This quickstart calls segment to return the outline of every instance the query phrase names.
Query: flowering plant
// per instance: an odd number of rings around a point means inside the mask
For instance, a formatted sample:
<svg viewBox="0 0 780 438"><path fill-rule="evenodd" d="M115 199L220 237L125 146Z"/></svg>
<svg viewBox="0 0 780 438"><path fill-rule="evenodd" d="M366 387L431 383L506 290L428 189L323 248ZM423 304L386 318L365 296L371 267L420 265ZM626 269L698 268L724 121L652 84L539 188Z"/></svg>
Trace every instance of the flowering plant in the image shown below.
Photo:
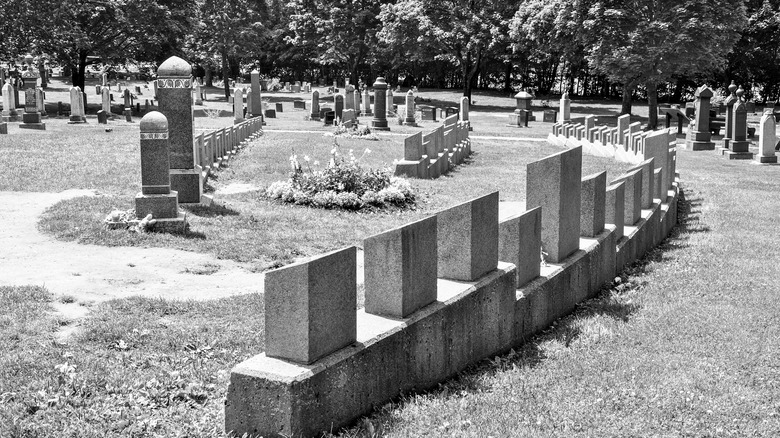
<svg viewBox="0 0 780 438"><path fill-rule="evenodd" d="M302 157L307 169L304 169L294 151L290 158L291 173L289 180L272 183L265 191L265 196L271 199L277 199L284 202L323 208L340 208L350 210L357 210L365 208L383 208L391 205L401 207L414 204L415 196L411 186L406 179L393 176L390 168L371 168L362 166L360 161L372 151L366 148L358 159L350 149L347 159L339 153L339 145L335 141L327 167L321 170L311 168L320 164L316 161L312 162L309 156Z"/></svg>

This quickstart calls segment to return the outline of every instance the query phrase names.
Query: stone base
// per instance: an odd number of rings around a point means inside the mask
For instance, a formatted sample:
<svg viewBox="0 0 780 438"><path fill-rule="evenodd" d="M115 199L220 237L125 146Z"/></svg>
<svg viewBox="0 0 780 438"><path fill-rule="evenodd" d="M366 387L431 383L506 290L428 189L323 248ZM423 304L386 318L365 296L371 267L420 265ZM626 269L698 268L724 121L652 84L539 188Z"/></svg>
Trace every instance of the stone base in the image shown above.
<svg viewBox="0 0 780 438"><path fill-rule="evenodd" d="M361 114L364 116L372 116L374 115L372 111L365 111Z"/></svg>
<svg viewBox="0 0 780 438"><path fill-rule="evenodd" d="M310 115L309 118L310 121L319 121L321 120L319 116L319 114L315 115Z"/></svg>
<svg viewBox="0 0 780 438"><path fill-rule="evenodd" d="M745 159L749 160L754 158L754 153L750 152L735 152L727 150L723 150L722 155L729 160L741 159Z"/></svg>
<svg viewBox="0 0 780 438"><path fill-rule="evenodd" d="M24 129L45 130L46 130L46 127L45 123L21 123L18 128Z"/></svg>
<svg viewBox="0 0 780 438"><path fill-rule="evenodd" d="M171 190L178 192L178 202L183 203L200 203L202 194L203 183L204 183L200 166L192 169L170 169Z"/></svg>
<svg viewBox="0 0 780 438"><path fill-rule="evenodd" d="M167 194L144 195L143 193L138 193L135 198L135 209L136 215L140 220L151 213L153 219L175 219L179 217L177 194L174 190Z"/></svg>
<svg viewBox="0 0 780 438"><path fill-rule="evenodd" d="M686 139L685 145L687 149L694 151L715 150L715 146L714 142L708 141L694 141Z"/></svg>
<svg viewBox="0 0 780 438"><path fill-rule="evenodd" d="M42 120L41 113L37 112L24 112L22 118L22 123L29 124L40 124Z"/></svg>
<svg viewBox="0 0 780 438"><path fill-rule="evenodd" d="M179 212L177 218L156 219L152 225L150 225L150 231L178 234L182 234L186 232L188 227L188 224L186 220L186 214L182 212Z"/></svg>
<svg viewBox="0 0 780 438"><path fill-rule="evenodd" d="M69 119L69 124L75 124L86 123L86 118L81 116L77 116L71 115Z"/></svg>
<svg viewBox="0 0 780 438"><path fill-rule="evenodd" d="M738 153L740 153L749 152L749 148L750 142L748 141L740 141L732 140L729 145L728 149L733 152Z"/></svg>
<svg viewBox="0 0 780 438"><path fill-rule="evenodd" d="M517 127L526 127L523 117L521 114L516 114L512 113L514 114L509 114L509 118L510 120L508 125L506 126Z"/></svg>
<svg viewBox="0 0 780 438"><path fill-rule="evenodd" d="M18 122L18 116L16 115L2 115L4 116L0 116L0 121L4 122L2 123L7 123Z"/></svg>
<svg viewBox="0 0 780 438"><path fill-rule="evenodd" d="M415 120L409 121L408 119L403 122L404 127L405 126L412 126L416 127L419 126L416 122Z"/></svg>
<svg viewBox="0 0 780 438"><path fill-rule="evenodd" d="M777 164L778 162L778 157L776 156L760 156L760 155L756 157L756 162L763 164Z"/></svg>
<svg viewBox="0 0 780 438"><path fill-rule="evenodd" d="M375 130L382 131L390 131L390 130L387 119L383 120L374 119L371 123L371 128Z"/></svg>

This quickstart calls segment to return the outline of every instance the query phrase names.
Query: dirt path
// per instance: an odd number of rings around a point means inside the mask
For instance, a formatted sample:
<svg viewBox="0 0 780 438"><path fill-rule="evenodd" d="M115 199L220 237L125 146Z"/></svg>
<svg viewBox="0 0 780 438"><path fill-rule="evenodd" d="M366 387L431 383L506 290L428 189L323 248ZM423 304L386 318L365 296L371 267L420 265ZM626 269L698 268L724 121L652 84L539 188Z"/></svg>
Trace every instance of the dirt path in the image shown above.
<svg viewBox="0 0 780 438"><path fill-rule="evenodd" d="M236 262L216 259L210 255L163 248L111 247L62 242L40 233L36 227L40 214L49 206L63 199L94 194L87 190L68 190L58 193L0 192L0 249L0 285L42 285L57 296L71 296L81 305L110 299L137 295L170 299L187 299L202 300L263 291L263 275L250 272ZM200 275L191 272L213 272Z"/></svg>

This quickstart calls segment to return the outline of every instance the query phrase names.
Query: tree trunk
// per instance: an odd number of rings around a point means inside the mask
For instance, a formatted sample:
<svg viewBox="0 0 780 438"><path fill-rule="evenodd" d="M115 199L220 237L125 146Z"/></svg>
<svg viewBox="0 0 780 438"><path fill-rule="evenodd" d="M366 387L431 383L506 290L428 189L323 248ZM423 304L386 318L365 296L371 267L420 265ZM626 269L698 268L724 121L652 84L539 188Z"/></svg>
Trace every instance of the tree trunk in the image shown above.
<svg viewBox="0 0 780 438"><path fill-rule="evenodd" d="M222 72L224 91L227 100L229 100L230 94L229 66L228 58L227 53L223 52L222 55Z"/></svg>
<svg viewBox="0 0 780 438"><path fill-rule="evenodd" d="M207 66L205 72L205 86L208 87L213 87L213 77L211 67Z"/></svg>
<svg viewBox="0 0 780 438"><path fill-rule="evenodd" d="M71 66L71 73L72 85L79 88L84 92L85 82L85 74L87 62L87 52L82 50L79 54L78 64L75 66Z"/></svg>
<svg viewBox="0 0 780 438"><path fill-rule="evenodd" d="M649 80L646 84L648 98L649 112L649 116L647 128L649 130L656 130L658 123L658 101L657 84Z"/></svg>
<svg viewBox="0 0 780 438"><path fill-rule="evenodd" d="M632 95L636 85L634 82L623 84L622 97L622 102L621 115L627 114L631 114L632 106Z"/></svg>

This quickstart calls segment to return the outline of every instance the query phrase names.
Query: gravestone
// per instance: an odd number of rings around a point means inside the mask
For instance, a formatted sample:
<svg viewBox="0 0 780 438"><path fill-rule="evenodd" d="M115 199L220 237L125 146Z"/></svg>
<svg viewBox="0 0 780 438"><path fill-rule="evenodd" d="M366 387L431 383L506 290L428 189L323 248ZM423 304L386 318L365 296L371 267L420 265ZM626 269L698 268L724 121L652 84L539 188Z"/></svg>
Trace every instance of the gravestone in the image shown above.
<svg viewBox="0 0 780 438"><path fill-rule="evenodd" d="M250 92L252 95L252 106L248 109L249 113L253 116L258 116L263 117L262 98L261 94L261 90L260 75L258 70L255 69L250 72L251 87Z"/></svg>
<svg viewBox="0 0 780 438"><path fill-rule="evenodd" d="M342 113L342 118L341 123L345 125L345 127L352 127L355 123L356 121L355 110L351 109L344 109Z"/></svg>
<svg viewBox="0 0 780 438"><path fill-rule="evenodd" d="M415 115L415 108L414 95L411 89L406 93L405 104L405 116L404 120L403 125L410 126L418 126L416 122Z"/></svg>
<svg viewBox="0 0 780 438"><path fill-rule="evenodd" d="M70 103L71 109L69 121L70 124L86 123L86 119L84 111L83 103L83 99L81 91L78 87L71 87L69 92L70 96Z"/></svg>
<svg viewBox="0 0 780 438"><path fill-rule="evenodd" d="M544 110L543 113L543 122L546 123L556 123L557 119L558 112L555 110L550 109L552 110Z"/></svg>
<svg viewBox="0 0 780 438"><path fill-rule="evenodd" d="M324 124L327 125L333 125L335 120L335 111L327 111L324 115Z"/></svg>
<svg viewBox="0 0 780 438"><path fill-rule="evenodd" d="M728 149L733 137L733 108L735 103L739 100L735 92L738 88L732 79L732 81L728 88L730 94L724 102L726 108L725 125L725 134L723 139L724 143L724 148Z"/></svg>
<svg viewBox="0 0 780 438"><path fill-rule="evenodd" d="M628 169L626 172L630 172L639 169L642 175L641 196L640 204L642 209L651 209L653 204L653 199L655 198L654 185L655 158L651 157L644 160L638 164Z"/></svg>
<svg viewBox="0 0 780 438"><path fill-rule="evenodd" d="M345 105L344 109L350 109L355 110L354 89L355 88L348 84L345 88Z"/></svg>
<svg viewBox="0 0 780 438"><path fill-rule="evenodd" d="M39 111L42 117L47 117L47 114L45 104L45 94L42 88L38 87L40 88L36 88L36 100L38 107L38 113Z"/></svg>
<svg viewBox="0 0 780 438"><path fill-rule="evenodd" d="M619 241L624 235L625 219L624 221L625 207L625 183L622 181L607 187L605 197L605 222L614 225L616 228L616 240Z"/></svg>
<svg viewBox="0 0 780 438"><path fill-rule="evenodd" d="M540 272L541 230L541 208L535 208L518 215L514 215L503 220L499 224L499 260L515 264L516 268L516 287L520 287L539 276Z"/></svg>
<svg viewBox="0 0 780 438"><path fill-rule="evenodd" d="M294 263L265 273L264 286L265 318L265 352L267 356L305 364L310 364L327 355L351 344L356 340L356 249L355 246L321 255L305 262Z"/></svg>
<svg viewBox="0 0 780 438"><path fill-rule="evenodd" d="M710 101L713 95L713 91L704 84L696 90L695 95L696 100L694 104L695 110L694 127L689 126L686 138L686 147L694 151L703 150L714 150L714 144L711 140L711 133L709 125Z"/></svg>
<svg viewBox="0 0 780 438"><path fill-rule="evenodd" d="M612 185L621 182L625 182L624 195L624 207L623 212L624 225L632 226L641 219L642 176L641 169L636 169L626 173L620 177L612 181Z"/></svg>
<svg viewBox="0 0 780 438"><path fill-rule="evenodd" d="M11 84L7 84L3 85L3 109L2 122L5 123L15 122L19 120L19 114L16 109L16 102L14 102L14 88Z"/></svg>
<svg viewBox="0 0 780 438"><path fill-rule="evenodd" d="M8 124L5 122L0 122L0 134L8 134Z"/></svg>
<svg viewBox="0 0 780 438"><path fill-rule="evenodd" d="M339 119L340 120L342 119L342 115L344 108L344 96L340 94L335 94L334 97L334 107L335 117Z"/></svg>
<svg viewBox="0 0 780 438"><path fill-rule="evenodd" d="M265 117L270 118L276 118L276 113L275 109L267 108L265 111Z"/></svg>
<svg viewBox="0 0 780 438"><path fill-rule="evenodd" d="M388 316L394 318L404 318L437 299L437 216L432 216L368 238L364 240L365 310L368 313Z"/></svg>
<svg viewBox="0 0 780 438"><path fill-rule="evenodd" d="M320 121L320 117L319 113L320 109L319 100L319 90L314 90L311 94L311 107L309 117L310 120L315 121Z"/></svg>
<svg viewBox="0 0 780 438"><path fill-rule="evenodd" d="M673 180L670 176L670 172L668 167L669 149L669 135L667 130L660 130L649 133L645 140L645 145L643 153L644 160L653 159L655 169L659 168L663 169L664 182L663 187L663 193L656 193L662 201L666 201L665 191L671 188Z"/></svg>
<svg viewBox="0 0 780 438"><path fill-rule="evenodd" d="M365 88L363 92L362 101L362 115L367 116L372 116L373 114L371 109L370 98L368 88Z"/></svg>
<svg viewBox="0 0 780 438"><path fill-rule="evenodd" d="M194 135L193 124L194 119L191 92L191 80L192 68L188 62L178 57L174 56L169 58L158 67L158 78L155 82L157 89L159 111L165 116L168 122L169 132L171 189L178 193L178 199L180 203L199 203L202 195L202 178L200 166L195 165L193 142Z"/></svg>
<svg viewBox="0 0 780 438"><path fill-rule="evenodd" d="M275 103L275 108L277 113L279 113L283 112L283 104L282 102L279 102Z"/></svg>
<svg viewBox="0 0 780 438"><path fill-rule="evenodd" d="M730 159L753 159L753 153L749 151L750 142L747 138L747 110L742 96L745 92L741 88L736 91L737 101L733 104L732 125L733 140L729 144L729 149L723 151L723 155Z"/></svg>
<svg viewBox="0 0 780 438"><path fill-rule="evenodd" d="M498 208L499 196L497 191L458 205L437 213L438 277L464 281L474 281L496 269L498 261Z"/></svg>
<svg viewBox="0 0 780 438"><path fill-rule="evenodd" d="M390 129L388 125L386 110L386 104L385 100L387 96L388 86L384 78L382 77L378 77L373 85L374 91L374 118L371 125L374 130L389 131Z"/></svg>
<svg viewBox="0 0 780 438"><path fill-rule="evenodd" d="M547 254L545 260L558 264L579 249L581 197L582 147L578 147L554 154L527 165L526 192L526 208L542 207L542 247Z"/></svg>
<svg viewBox="0 0 780 438"><path fill-rule="evenodd" d="M528 111L528 121L536 121L534 114L533 116L532 100L534 96L526 91L522 90L513 97L516 99L516 106L515 113L518 114L522 111ZM554 118L549 122L555 123L555 118ZM543 120L546 122L549 120Z"/></svg>
<svg viewBox="0 0 780 438"><path fill-rule="evenodd" d="M627 135L627 131L631 123L630 120L630 114L625 114L617 117L617 128L618 144L625 146L625 136Z"/></svg>
<svg viewBox="0 0 780 438"><path fill-rule="evenodd" d="M111 101L110 90L107 88L103 88L101 92L102 103L102 107L101 110L105 112L107 116L111 116Z"/></svg>
<svg viewBox="0 0 780 438"><path fill-rule="evenodd" d="M560 110L558 122L562 124L566 123L571 121L570 112L570 104L571 102L569 98L568 91L561 96L560 102Z"/></svg>
<svg viewBox="0 0 780 438"><path fill-rule="evenodd" d="M357 89L353 91L353 96L354 108L356 117L362 116L361 115L361 106L360 93Z"/></svg>
<svg viewBox="0 0 780 438"><path fill-rule="evenodd" d="M306 102L301 100L297 100L293 102L294 104L294 109L299 109L306 110Z"/></svg>
<svg viewBox="0 0 780 438"><path fill-rule="evenodd" d="M758 153L756 158L759 163L766 164L777 163L778 161L775 151L775 146L777 142L776 135L776 124L774 115L770 112L762 114L760 122L760 135Z"/></svg>
<svg viewBox="0 0 780 438"><path fill-rule="evenodd" d="M101 124L107 124L108 118L108 113L107 113L102 109L97 112L98 123Z"/></svg>
<svg viewBox="0 0 780 438"><path fill-rule="evenodd" d="M38 95L36 88L25 88L25 108L22 117L22 122L18 128L27 129L45 130L45 123L41 123L41 113L39 112Z"/></svg>
<svg viewBox="0 0 780 438"><path fill-rule="evenodd" d="M582 178L581 185L581 204L580 227L580 235L586 237L593 237L597 236L604 230L605 222L606 182L606 172L600 172Z"/></svg>
<svg viewBox="0 0 780 438"><path fill-rule="evenodd" d="M238 124L244 121L244 93L242 88L237 87L234 91L233 100L234 124Z"/></svg>
<svg viewBox="0 0 780 438"><path fill-rule="evenodd" d="M388 87L386 93L385 99L386 109L386 114L387 116L394 115L395 111L394 108L394 104L393 100L394 98L392 90Z"/></svg>
<svg viewBox="0 0 780 438"><path fill-rule="evenodd" d="M123 93L124 103L123 108L128 109L132 107L132 97L129 89L125 89Z"/></svg>
<svg viewBox="0 0 780 438"><path fill-rule="evenodd" d="M138 95L142 95L142 91L140 86L135 86L135 94Z"/></svg>
<svg viewBox="0 0 780 438"><path fill-rule="evenodd" d="M168 127L167 118L161 113L155 111L144 116L139 124L140 132L141 176L142 191L135 196L135 210L137 218L143 218L150 214L156 221L154 227L161 230L183 232L186 227L185 215L179 212L177 193L171 189L170 183L169 162L170 158Z"/></svg>
<svg viewBox="0 0 780 438"><path fill-rule="evenodd" d="M469 123L468 128L469 131L472 131L473 129L470 124L469 117L469 107L470 105L469 98L465 96L460 97L459 116L460 121Z"/></svg>

